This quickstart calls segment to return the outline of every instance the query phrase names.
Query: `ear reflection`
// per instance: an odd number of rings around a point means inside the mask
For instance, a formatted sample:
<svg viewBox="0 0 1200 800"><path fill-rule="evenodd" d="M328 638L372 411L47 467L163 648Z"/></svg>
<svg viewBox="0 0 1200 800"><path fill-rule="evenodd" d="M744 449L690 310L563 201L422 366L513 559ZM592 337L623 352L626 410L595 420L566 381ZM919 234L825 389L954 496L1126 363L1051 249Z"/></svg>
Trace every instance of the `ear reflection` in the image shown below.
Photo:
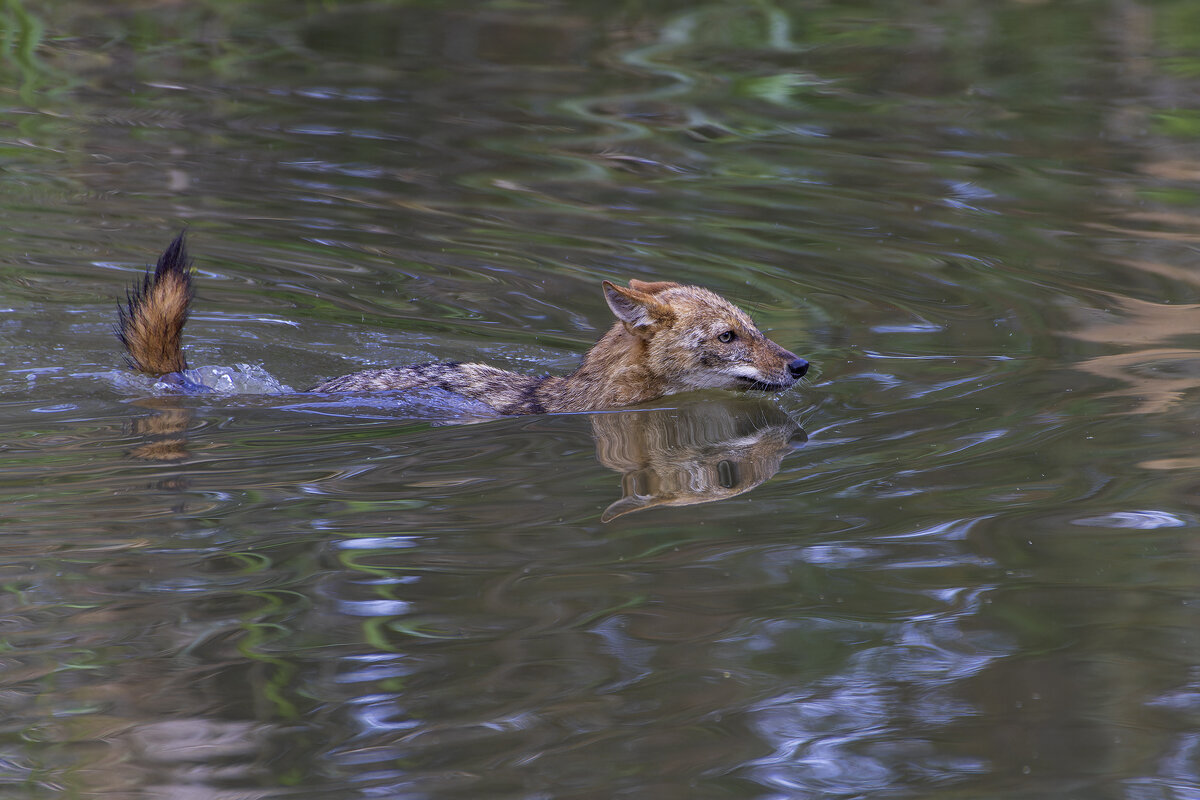
<svg viewBox="0 0 1200 800"><path fill-rule="evenodd" d="M609 506L600 518L605 523L626 514L660 506L681 506L720 501L745 493L776 474L785 455L808 439L800 427L770 400L702 398L672 408L635 410L591 415L598 460L605 466L622 474L623 497Z"/></svg>

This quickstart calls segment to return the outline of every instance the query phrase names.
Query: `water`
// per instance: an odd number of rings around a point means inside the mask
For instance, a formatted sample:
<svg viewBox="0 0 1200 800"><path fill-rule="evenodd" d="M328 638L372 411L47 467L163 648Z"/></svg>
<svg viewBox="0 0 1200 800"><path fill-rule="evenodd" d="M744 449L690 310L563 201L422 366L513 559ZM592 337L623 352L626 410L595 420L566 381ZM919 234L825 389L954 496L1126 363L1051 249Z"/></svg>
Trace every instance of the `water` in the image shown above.
<svg viewBox="0 0 1200 800"><path fill-rule="evenodd" d="M1196 404L1200 386L1196 14L1189 2L1101 4L373 4L6 5L0 249L0 530L3 534L0 794L24 797L802 798L846 797L1194 798L1200 796ZM528 373L565 372L610 323L601 279L673 279L703 284L743 306L773 339L815 365L805 382L775 399L702 392L626 413L496 419L435 413L446 397L313 398L303 388L354 369L429 360L480 360ZM123 288L186 225L200 293L188 331L189 358L220 391L181 397L124 371L110 329Z"/></svg>

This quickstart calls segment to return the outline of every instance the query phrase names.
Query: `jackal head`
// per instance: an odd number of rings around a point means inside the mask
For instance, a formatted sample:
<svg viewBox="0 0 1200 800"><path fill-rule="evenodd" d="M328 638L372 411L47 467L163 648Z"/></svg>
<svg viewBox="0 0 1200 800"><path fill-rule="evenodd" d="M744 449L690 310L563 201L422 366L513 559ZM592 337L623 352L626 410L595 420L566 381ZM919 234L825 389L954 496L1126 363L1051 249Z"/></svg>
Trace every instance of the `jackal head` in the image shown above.
<svg viewBox="0 0 1200 800"><path fill-rule="evenodd" d="M779 391L792 385L808 371L809 363L765 337L745 313L718 295L704 288L669 282L649 282L631 280L628 289L604 280L604 291L608 305L630 334L644 341L644 356L641 365L668 385L668 393L703 388Z"/></svg>

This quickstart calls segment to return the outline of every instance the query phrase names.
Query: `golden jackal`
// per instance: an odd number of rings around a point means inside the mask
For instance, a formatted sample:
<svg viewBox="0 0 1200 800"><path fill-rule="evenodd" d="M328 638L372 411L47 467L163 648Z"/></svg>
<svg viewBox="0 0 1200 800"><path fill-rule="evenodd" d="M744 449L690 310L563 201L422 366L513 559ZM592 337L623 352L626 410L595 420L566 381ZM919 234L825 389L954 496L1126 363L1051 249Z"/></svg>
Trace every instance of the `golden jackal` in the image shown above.
<svg viewBox="0 0 1200 800"><path fill-rule="evenodd" d="M585 355L579 368L568 376L527 376L476 363L430 363L357 372L321 382L310 391L327 393L395 391L436 388L480 402L505 415L604 410L638 404L680 392L699 389L753 389L776 392L791 386L808 371L808 362L767 339L745 313L707 289L675 283L632 280L627 288L603 280L605 299L618 321ZM187 368L180 339L193 295L190 266L182 233L164 251L153 271L134 284L118 317L117 334L134 369L153 376L176 375Z"/></svg>

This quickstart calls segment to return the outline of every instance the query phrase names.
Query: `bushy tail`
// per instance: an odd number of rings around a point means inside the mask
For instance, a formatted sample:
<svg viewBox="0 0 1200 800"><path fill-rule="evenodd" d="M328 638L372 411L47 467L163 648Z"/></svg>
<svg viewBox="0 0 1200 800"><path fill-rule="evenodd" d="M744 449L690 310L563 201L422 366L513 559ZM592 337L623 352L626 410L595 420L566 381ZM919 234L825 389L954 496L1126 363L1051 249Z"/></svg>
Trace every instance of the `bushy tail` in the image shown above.
<svg viewBox="0 0 1200 800"><path fill-rule="evenodd" d="M127 353L129 366L141 372L155 376L184 371L187 367L181 341L183 329L187 319L189 306L194 294L191 279L191 265L186 253L185 234L181 232L161 255L154 270L135 283L127 293L127 304L118 307L117 335Z"/></svg>

